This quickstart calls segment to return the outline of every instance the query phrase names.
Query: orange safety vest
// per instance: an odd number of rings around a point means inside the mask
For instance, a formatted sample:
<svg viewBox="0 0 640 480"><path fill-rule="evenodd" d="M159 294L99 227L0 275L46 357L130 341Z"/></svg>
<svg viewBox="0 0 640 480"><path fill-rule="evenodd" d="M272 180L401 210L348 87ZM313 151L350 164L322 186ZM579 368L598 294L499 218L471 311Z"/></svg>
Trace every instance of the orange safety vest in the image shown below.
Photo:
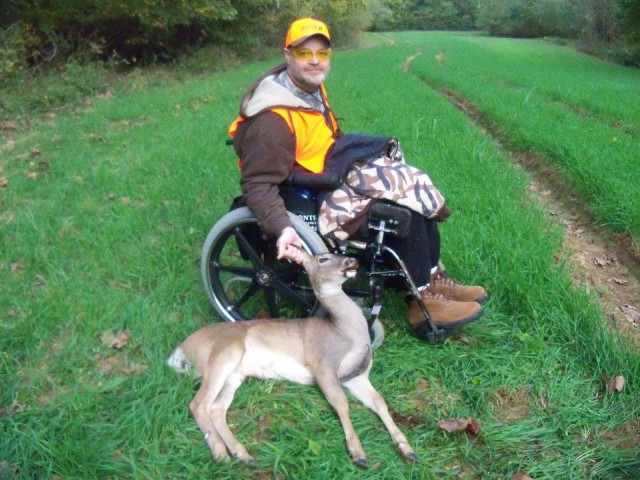
<svg viewBox="0 0 640 480"><path fill-rule="evenodd" d="M336 119L329 107L323 86L321 86L321 92L328 110L329 126L325 120L325 116L322 112L284 107L276 107L269 109L283 118L295 136L296 145L295 162L313 173L320 173L324 171L326 153L333 144L339 129ZM233 138L238 125L247 118L241 115L229 127L229 135Z"/></svg>

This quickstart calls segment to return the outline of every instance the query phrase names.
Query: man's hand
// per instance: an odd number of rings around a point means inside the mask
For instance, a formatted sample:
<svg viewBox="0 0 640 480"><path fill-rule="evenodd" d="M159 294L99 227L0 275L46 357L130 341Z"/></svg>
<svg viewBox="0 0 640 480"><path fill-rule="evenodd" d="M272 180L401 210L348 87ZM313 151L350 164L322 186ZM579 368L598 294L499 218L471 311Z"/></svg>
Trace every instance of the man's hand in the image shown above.
<svg viewBox="0 0 640 480"><path fill-rule="evenodd" d="M302 242L296 231L291 227L285 227L277 241L278 254L277 259L289 259L299 264L301 264L303 260L303 255L301 249Z"/></svg>

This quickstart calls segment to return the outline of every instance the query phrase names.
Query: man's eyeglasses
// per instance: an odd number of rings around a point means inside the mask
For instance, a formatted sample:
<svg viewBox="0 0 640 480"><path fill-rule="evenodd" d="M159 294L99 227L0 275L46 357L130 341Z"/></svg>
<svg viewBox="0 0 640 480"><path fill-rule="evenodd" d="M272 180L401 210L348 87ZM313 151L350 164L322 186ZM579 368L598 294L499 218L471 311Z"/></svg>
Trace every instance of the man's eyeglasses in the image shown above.
<svg viewBox="0 0 640 480"><path fill-rule="evenodd" d="M292 48L289 51L296 59L306 61L310 61L314 56L319 61L323 62L329 60L332 54L332 49L323 49L315 51L310 50L306 49Z"/></svg>

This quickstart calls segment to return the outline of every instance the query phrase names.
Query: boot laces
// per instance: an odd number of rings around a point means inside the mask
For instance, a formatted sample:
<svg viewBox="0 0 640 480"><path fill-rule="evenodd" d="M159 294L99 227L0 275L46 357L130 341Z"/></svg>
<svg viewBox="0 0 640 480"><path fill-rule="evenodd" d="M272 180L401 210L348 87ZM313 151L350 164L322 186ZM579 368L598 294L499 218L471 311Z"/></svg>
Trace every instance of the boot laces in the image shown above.
<svg viewBox="0 0 640 480"><path fill-rule="evenodd" d="M458 286L458 282L454 279L446 275L447 274L441 271L434 274L432 280L433 283L438 283L447 286L455 288Z"/></svg>
<svg viewBox="0 0 640 480"><path fill-rule="evenodd" d="M443 294L432 291L430 288L425 288L421 293L424 301L425 300L430 300L436 302L443 303L447 303L449 302L449 298Z"/></svg>

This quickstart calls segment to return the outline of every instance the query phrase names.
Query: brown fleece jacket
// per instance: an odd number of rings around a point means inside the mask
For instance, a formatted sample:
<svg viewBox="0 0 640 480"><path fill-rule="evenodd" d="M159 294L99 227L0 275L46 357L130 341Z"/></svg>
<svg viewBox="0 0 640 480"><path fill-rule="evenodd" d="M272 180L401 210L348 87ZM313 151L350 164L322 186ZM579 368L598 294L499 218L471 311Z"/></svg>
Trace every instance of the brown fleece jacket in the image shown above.
<svg viewBox="0 0 640 480"><path fill-rule="evenodd" d="M260 226L266 234L278 237L285 227L292 226L282 199L279 194L279 184L284 182L294 167L295 159L295 138L285 122L279 115L268 110L253 117L247 119L239 125L233 140L235 151L242 160L241 185L245 201L256 217Z"/></svg>

